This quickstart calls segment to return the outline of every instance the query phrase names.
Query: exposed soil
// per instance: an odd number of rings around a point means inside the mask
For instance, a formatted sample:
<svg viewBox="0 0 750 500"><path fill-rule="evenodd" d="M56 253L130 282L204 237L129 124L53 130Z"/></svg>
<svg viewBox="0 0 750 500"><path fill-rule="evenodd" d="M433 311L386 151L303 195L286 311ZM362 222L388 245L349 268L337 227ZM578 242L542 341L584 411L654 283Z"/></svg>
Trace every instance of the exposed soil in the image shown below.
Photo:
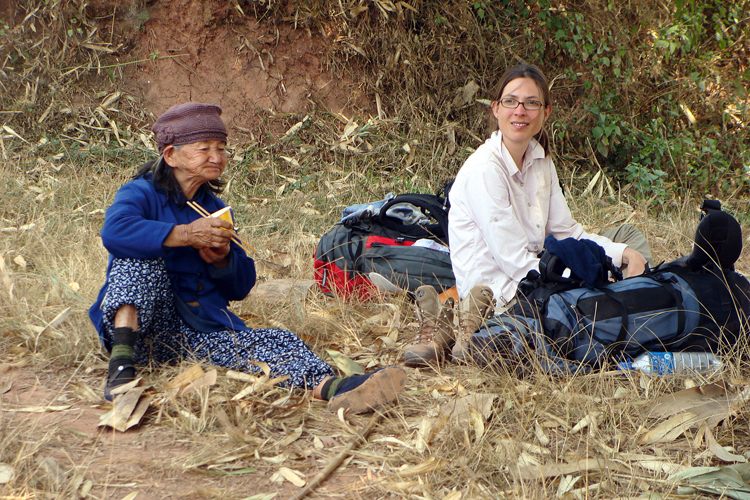
<svg viewBox="0 0 750 500"><path fill-rule="evenodd" d="M90 374L77 373L60 376L47 371L34 373L23 369L7 369L7 365L0 365L0 379L5 387L11 382L10 391L0 395L0 420L7 429L22 428L24 433L19 439L34 438L41 447L36 453L38 467L29 486L48 492L65 491L78 475L94 483L90 491L94 498L122 498L135 491L139 500L210 498L236 499L249 497L258 493L277 494L276 499L289 498L301 490L288 482L272 482L271 478L279 466L249 457L235 461L235 469L249 471L235 474L209 468L185 470L191 458L206 452L211 436L182 434L169 426L160 425L154 421L157 413L152 407L141 424L121 434L107 427L98 427L101 418L112 406L102 401L85 401L79 388L85 386L99 388L103 370L95 370ZM311 498L363 487L362 477L354 471L342 470L315 490ZM284 464L306 474L308 482L324 467L327 457L320 462L312 455L307 458ZM56 466L52 473L41 462L41 457L51 460ZM300 441L313 441L304 437Z"/></svg>
<svg viewBox="0 0 750 500"><path fill-rule="evenodd" d="M119 37L123 42L120 60L145 61L126 68L124 85L142 102L144 107L156 117L173 105L189 101L213 103L223 107L225 121L236 136L260 129L259 114L303 113L317 106L332 112L350 111L354 108L369 107L373 101L360 93L355 82L330 73L325 66L326 54L334 42L308 30L294 27L294 23L274 24L255 18L253 5L245 5L244 16L228 2L217 0L158 0L140 8L136 2L124 4L110 0L94 0L87 4L102 20L103 26L120 32ZM291 2L285 7L293 19L295 3Z"/></svg>

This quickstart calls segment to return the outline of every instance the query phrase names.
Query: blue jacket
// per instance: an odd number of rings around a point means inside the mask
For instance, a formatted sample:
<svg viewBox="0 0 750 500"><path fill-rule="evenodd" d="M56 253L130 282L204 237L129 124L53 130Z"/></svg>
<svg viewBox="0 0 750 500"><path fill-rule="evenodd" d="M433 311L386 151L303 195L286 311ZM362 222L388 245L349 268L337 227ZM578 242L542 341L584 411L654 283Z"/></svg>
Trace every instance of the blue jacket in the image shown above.
<svg viewBox="0 0 750 500"><path fill-rule="evenodd" d="M153 184L150 173L124 184L118 191L113 203L107 210L101 235L103 244L110 254L107 272L109 278L113 258L155 259L163 257L176 300L176 307L181 317L192 327L201 332L217 331L225 328L237 330L243 330L247 328L243 321L227 309L229 300L243 300L255 284L256 278L254 262L239 246L231 242L228 267L218 269L202 260L197 250L191 247L167 247L162 244L176 225L189 224L201 216L187 205L180 206L167 196L165 192ZM104 333L101 305L107 289L106 281L95 303L89 310L89 315L106 347L110 348L108 335ZM211 213L226 206L224 202L205 188L200 188L193 200ZM197 301L202 307L191 307L185 303Z"/></svg>

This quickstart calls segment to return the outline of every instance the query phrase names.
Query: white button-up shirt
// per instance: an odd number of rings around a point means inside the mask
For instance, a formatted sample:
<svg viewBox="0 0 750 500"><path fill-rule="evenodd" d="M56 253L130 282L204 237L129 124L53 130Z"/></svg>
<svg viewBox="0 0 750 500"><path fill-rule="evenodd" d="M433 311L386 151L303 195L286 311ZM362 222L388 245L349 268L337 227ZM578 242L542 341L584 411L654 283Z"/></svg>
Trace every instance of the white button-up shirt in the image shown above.
<svg viewBox="0 0 750 500"><path fill-rule="evenodd" d="M452 264L457 283L458 296L463 299L475 285L488 285L492 290L499 306L506 304L515 296L518 283L533 269L538 270L539 259L537 255L543 248L545 236L551 234L560 240L568 237L590 239L601 245L616 267L621 267L625 244L615 243L604 237L587 233L572 217L563 194L553 162L546 156L541 146L533 139L524 155L523 165L519 168L502 142L502 135L498 130L468 158L458 173L450 192L449 236Z"/></svg>

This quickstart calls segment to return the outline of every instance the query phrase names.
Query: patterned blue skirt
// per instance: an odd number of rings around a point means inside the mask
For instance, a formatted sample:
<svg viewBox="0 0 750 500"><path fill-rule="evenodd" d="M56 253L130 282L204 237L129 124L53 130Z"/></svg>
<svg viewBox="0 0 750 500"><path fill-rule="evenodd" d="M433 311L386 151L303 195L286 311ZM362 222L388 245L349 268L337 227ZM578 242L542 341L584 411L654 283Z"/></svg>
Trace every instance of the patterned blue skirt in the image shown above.
<svg viewBox="0 0 750 500"><path fill-rule="evenodd" d="M177 311L171 286L163 259L114 259L109 273L107 292L101 306L103 313L105 334L111 341L115 314L122 305L133 305L138 312L139 335L134 351L136 364L145 365L149 363L173 363L185 358L206 360L212 364L249 373L256 373L260 369L250 361L266 363L270 368L272 377L289 375L290 379L279 385L313 389L328 375L334 375L332 368L313 353L294 333L281 329L262 329L222 330L209 333L198 332L186 323Z"/></svg>

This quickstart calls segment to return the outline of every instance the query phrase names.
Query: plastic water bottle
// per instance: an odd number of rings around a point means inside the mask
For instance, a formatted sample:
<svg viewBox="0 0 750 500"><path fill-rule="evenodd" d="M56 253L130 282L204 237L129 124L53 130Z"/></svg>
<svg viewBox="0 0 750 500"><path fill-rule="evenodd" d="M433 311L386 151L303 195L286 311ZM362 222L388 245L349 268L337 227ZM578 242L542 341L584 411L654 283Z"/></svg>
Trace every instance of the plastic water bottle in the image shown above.
<svg viewBox="0 0 750 500"><path fill-rule="evenodd" d="M721 358L713 353L699 352L645 352L629 362L619 363L619 369L635 369L647 374L656 374L660 375L689 372L698 373L709 373L721 368L722 364Z"/></svg>

